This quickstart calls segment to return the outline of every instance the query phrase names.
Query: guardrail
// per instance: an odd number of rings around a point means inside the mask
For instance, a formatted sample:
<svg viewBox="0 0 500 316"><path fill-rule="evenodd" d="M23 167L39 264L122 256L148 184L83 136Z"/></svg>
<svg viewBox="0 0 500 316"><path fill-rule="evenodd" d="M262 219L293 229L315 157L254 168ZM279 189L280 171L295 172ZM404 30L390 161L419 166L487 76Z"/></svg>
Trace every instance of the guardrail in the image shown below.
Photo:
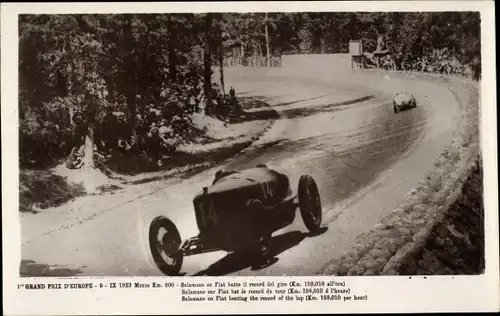
<svg viewBox="0 0 500 316"><path fill-rule="evenodd" d="M226 67L238 66L249 67L267 67L267 57L261 57L258 56L254 57L230 57L224 58L223 66ZM274 68L278 68L282 67L282 60L281 56L277 57L271 57L269 66Z"/></svg>

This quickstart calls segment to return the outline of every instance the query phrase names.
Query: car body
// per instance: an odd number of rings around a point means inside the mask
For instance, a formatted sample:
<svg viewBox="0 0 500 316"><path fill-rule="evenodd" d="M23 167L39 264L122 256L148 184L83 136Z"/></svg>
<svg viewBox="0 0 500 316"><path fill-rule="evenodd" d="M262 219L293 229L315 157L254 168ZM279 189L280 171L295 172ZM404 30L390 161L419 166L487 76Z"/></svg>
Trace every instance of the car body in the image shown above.
<svg viewBox="0 0 500 316"><path fill-rule="evenodd" d="M286 226L293 218L293 207L283 208L278 212L272 211L293 199L288 177L273 170L263 167L258 167L239 171L223 171L218 174L212 186L205 188L194 197L193 202L197 223L201 238L219 245L225 250L232 251L253 242L252 238L258 238L259 230L266 229L262 226L276 226L271 228L277 229L282 228L277 226ZM253 210L251 205L252 201L260 201L262 205L262 213L257 210ZM255 220L258 229L252 227ZM245 230L249 231L245 233L241 233Z"/></svg>
<svg viewBox="0 0 500 316"><path fill-rule="evenodd" d="M394 113L395 113L417 107L416 99L414 95L410 93L406 92L399 92L394 96L393 101L393 107Z"/></svg>
<svg viewBox="0 0 500 316"><path fill-rule="evenodd" d="M159 269L169 275L175 275L179 271L182 264L182 257L211 251L222 250L229 252L244 252L249 251L257 255L265 257L268 253L268 246L272 233L292 223L296 216L296 211L299 207L305 226L312 232L317 231L321 224L321 203L317 186L312 177L308 175L302 175L299 181L298 189L293 191L287 176L264 165L259 165L255 167L239 171L218 171L211 186L205 187L193 197L193 205L199 234L181 242L177 228L168 218L161 216L154 219L150 227L150 245L154 260ZM165 258L161 256L162 251L175 260L175 264L167 264ZM162 227L167 233L158 238L158 233ZM162 244L158 249L158 243Z"/></svg>

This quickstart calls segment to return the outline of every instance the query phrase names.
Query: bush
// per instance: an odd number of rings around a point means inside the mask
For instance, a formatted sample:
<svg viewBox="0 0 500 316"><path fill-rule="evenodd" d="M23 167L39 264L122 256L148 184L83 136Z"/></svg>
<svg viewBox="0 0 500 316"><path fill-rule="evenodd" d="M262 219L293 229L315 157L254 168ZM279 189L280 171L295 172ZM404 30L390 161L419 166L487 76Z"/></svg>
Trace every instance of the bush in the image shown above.
<svg viewBox="0 0 500 316"><path fill-rule="evenodd" d="M398 70L402 70L419 71L450 75L457 75L479 79L480 66L477 58L472 60L469 64L465 64L460 61L458 54L451 51L446 48L441 49L435 49L431 52L422 56L414 56L410 54L403 57L398 67ZM392 59L388 58L384 61L384 65L390 63Z"/></svg>
<svg viewBox="0 0 500 316"><path fill-rule="evenodd" d="M19 194L20 212L36 212L35 208L45 209L50 207L54 207L62 204L77 197L85 194L84 188L80 185L68 184L66 180L60 176L52 174L47 171L35 171L20 171L20 187Z"/></svg>

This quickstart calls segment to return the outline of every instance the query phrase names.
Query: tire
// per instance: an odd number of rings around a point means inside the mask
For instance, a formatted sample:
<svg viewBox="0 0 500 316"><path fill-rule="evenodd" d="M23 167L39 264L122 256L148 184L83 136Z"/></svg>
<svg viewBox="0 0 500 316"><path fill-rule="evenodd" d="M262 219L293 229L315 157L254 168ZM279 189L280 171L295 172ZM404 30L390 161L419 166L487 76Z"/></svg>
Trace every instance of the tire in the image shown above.
<svg viewBox="0 0 500 316"><path fill-rule="evenodd" d="M399 109L395 103L394 101L393 103L393 107L394 113L398 113L399 111Z"/></svg>
<svg viewBox="0 0 500 316"><path fill-rule="evenodd" d="M180 252L181 238L178 230L174 223L169 219L163 216L158 216L151 223L149 231L149 244L151 253L154 261L159 270L166 275L173 276L179 275L180 270L183 262L183 254ZM161 236L161 241L159 238L159 233L163 230L167 232ZM170 258L171 263L165 260Z"/></svg>
<svg viewBox="0 0 500 316"><path fill-rule="evenodd" d="M319 191L316 183L312 177L308 175L302 175L299 180L298 191L299 202L299 206L302 218L305 225L310 232L315 232L319 230L321 225L322 217L322 211L321 200L319 195Z"/></svg>

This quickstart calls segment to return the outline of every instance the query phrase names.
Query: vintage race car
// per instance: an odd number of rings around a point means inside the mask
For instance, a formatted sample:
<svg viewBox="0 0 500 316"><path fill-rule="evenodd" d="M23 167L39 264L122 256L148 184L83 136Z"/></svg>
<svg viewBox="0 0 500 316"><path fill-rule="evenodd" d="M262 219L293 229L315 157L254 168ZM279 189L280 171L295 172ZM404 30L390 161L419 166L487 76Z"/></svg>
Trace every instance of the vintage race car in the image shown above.
<svg viewBox="0 0 500 316"><path fill-rule="evenodd" d="M397 93L393 99L393 107L394 113L397 113L403 110L405 110L417 107L416 99L415 98L413 94L405 92L401 92L403 93Z"/></svg>
<svg viewBox="0 0 500 316"><path fill-rule="evenodd" d="M318 187L311 175L302 175L299 180L297 190L292 190L288 177L263 165L257 167L239 171L218 171L211 186L205 188L194 197L193 203L199 234L182 242L178 230L173 222L165 216L156 217L151 223L149 231L149 244L153 260L159 269L166 275L178 275L182 266L184 256L220 250L231 252L245 252L253 254L255 258L266 258L269 254L269 244L273 232L289 225L294 221L298 207L304 223L308 230L313 233L319 231L322 219L322 210Z"/></svg>

